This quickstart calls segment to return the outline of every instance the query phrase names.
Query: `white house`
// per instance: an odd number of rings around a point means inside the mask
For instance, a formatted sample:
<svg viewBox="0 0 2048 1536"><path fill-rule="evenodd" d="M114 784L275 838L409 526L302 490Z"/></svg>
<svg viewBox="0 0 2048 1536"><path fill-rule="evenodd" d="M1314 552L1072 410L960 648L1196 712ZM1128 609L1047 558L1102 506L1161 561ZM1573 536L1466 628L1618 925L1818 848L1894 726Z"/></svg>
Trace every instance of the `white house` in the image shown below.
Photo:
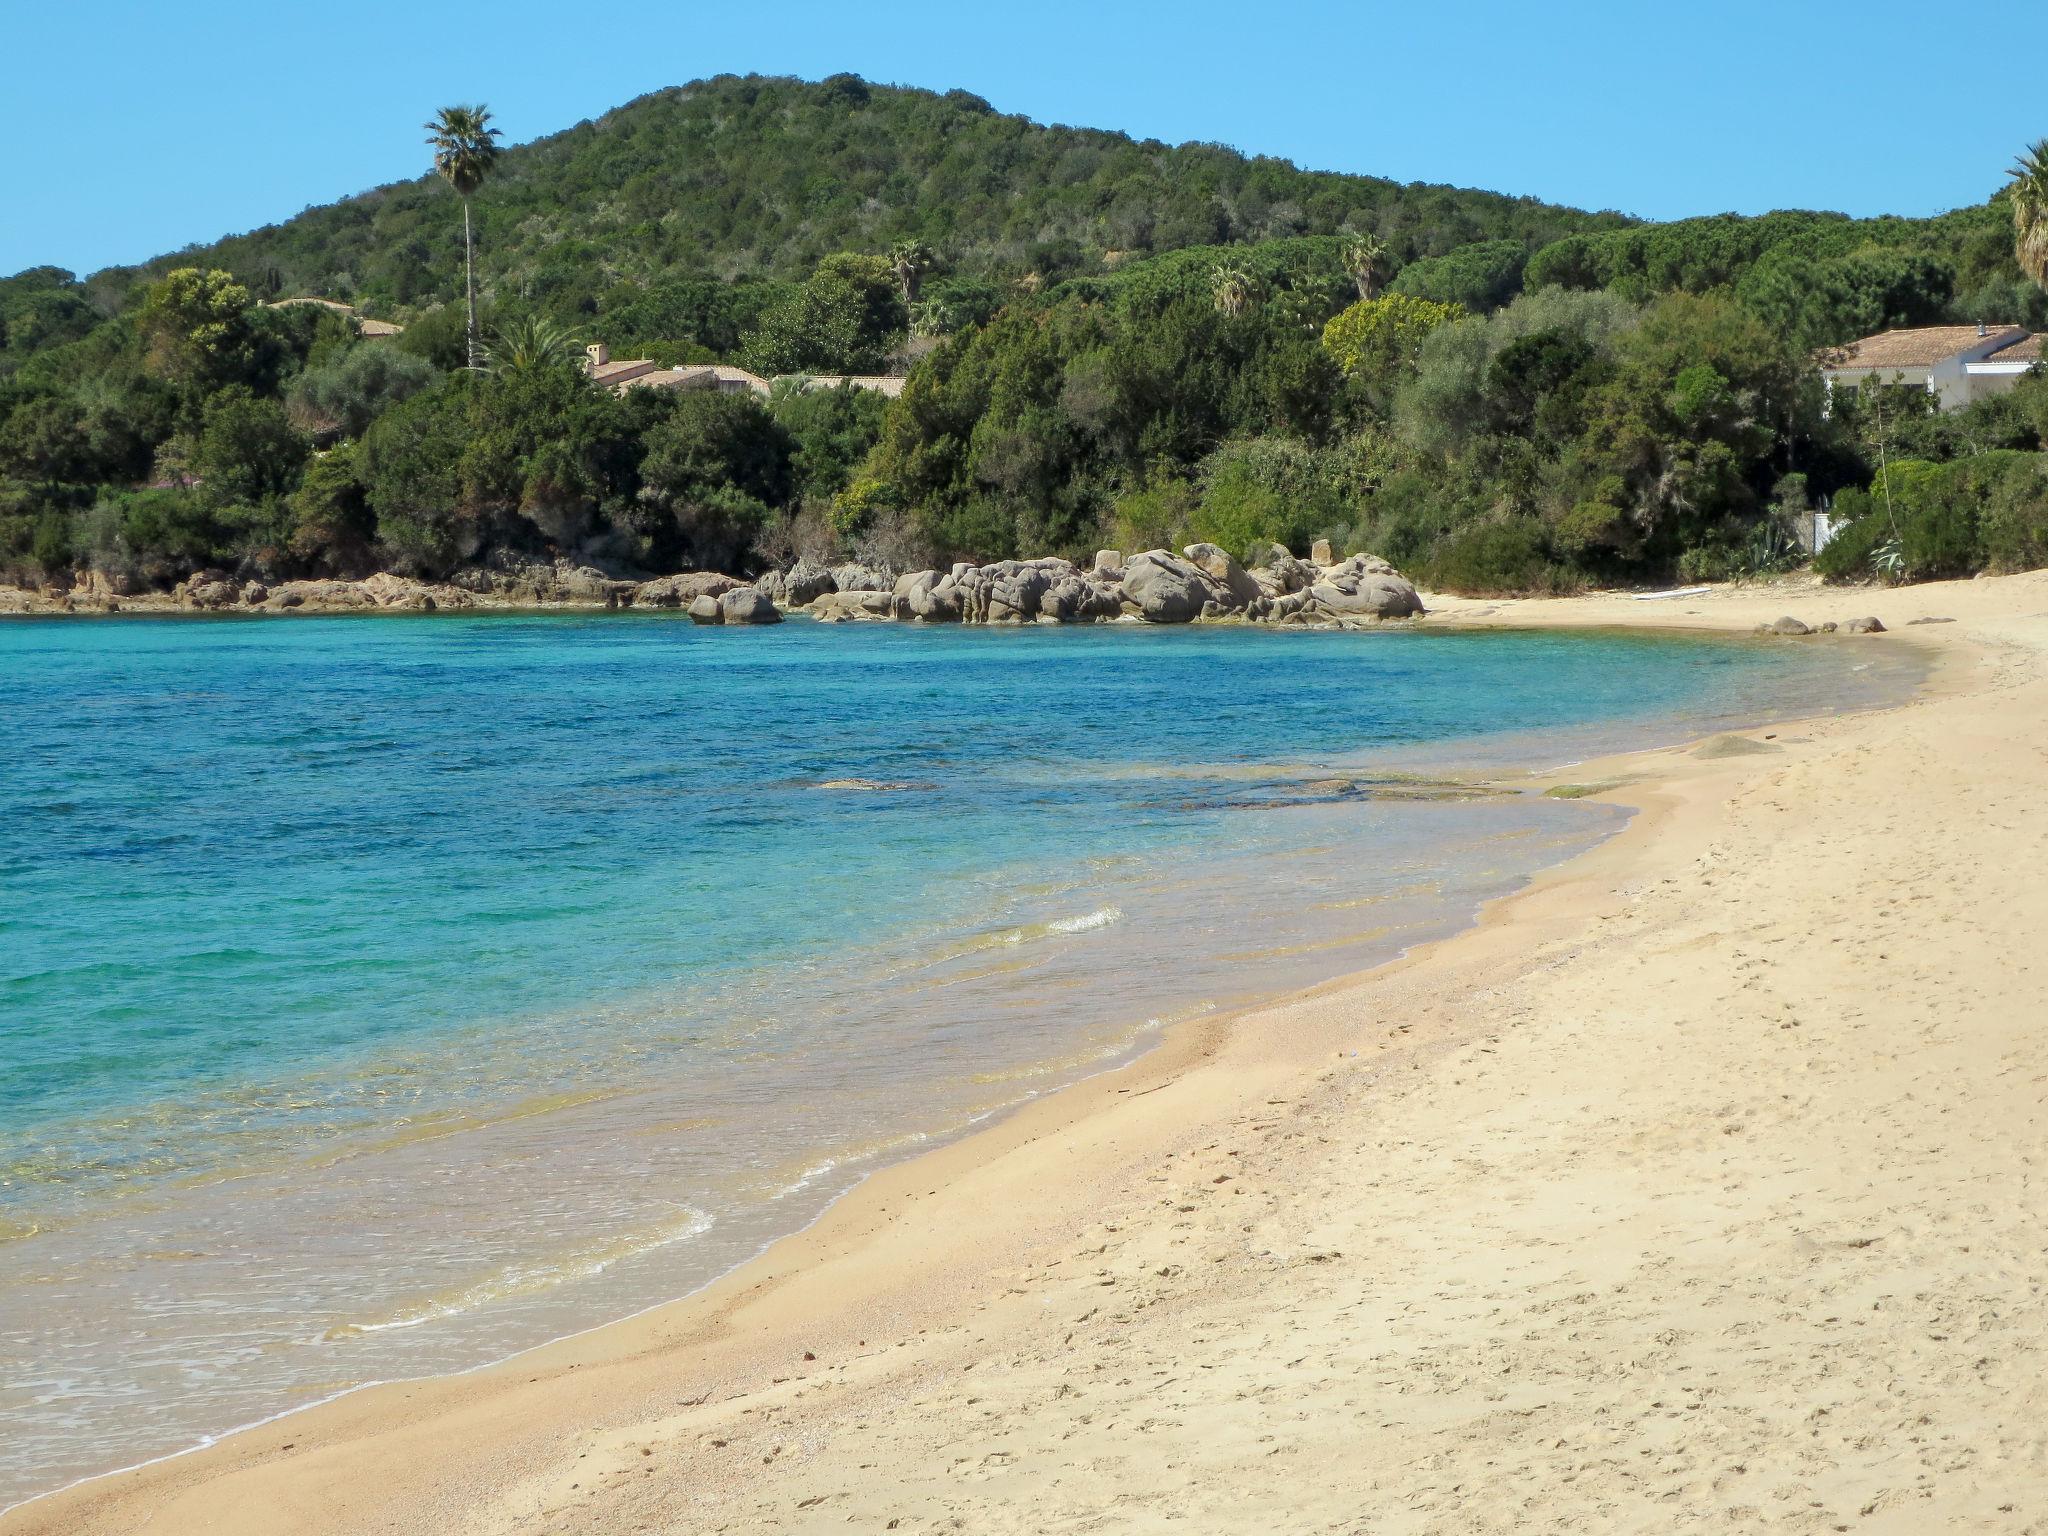
<svg viewBox="0 0 2048 1536"><path fill-rule="evenodd" d="M2041 337L2016 326L1988 326L1981 324L1896 329L1821 352L1818 359L1830 398L1837 384L1851 389L1874 377L1880 382L1920 386L1937 396L1941 409L1950 411L2010 388L2014 380L2041 362Z"/></svg>

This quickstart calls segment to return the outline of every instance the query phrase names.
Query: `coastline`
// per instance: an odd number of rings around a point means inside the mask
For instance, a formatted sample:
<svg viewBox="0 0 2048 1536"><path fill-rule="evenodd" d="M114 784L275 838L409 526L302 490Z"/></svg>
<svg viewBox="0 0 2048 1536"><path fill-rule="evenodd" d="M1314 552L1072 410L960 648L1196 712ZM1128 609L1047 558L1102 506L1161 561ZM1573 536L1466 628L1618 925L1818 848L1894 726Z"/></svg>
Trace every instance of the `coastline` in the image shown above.
<svg viewBox="0 0 2048 1536"><path fill-rule="evenodd" d="M877 1173L806 1229L694 1296L467 1375L365 1389L178 1457L30 1502L0 1521L0 1530L131 1530L148 1511L153 1529L540 1529L542 1513L575 1511L579 1529L632 1529L665 1494L696 1519L836 1525L868 1507L804 1482L829 1459L814 1449L800 1474L786 1471L797 1450L744 1457L734 1415L774 1414L776 1445L858 1439L840 1399L901 1395L906 1380L941 1395L987 1354L998 1371L990 1335L1017 1343L1058 1269L1100 1258L1097 1291L1165 1302L1195 1266L1187 1255L1150 1271L1126 1262L1134 1249L1181 1249L1189 1204L1162 1214L1145 1198L1161 1167L1217 1169L1207 1190L1235 1194L1247 1185L1233 1158L1272 1158L1253 1207L1259 1222L1280 1221L1294 1200L1265 1187L1312 1188L1278 1142L1305 1139L1301 1115L1327 1114L1326 1128L1359 1106L1335 1102L1405 1066L1429 1083L1491 1051L1502 1021L1483 1009L1454 1018L1441 999L1500 987L1583 941L1589 922L1617 922L1609 887L1668 857L1675 824L1710 833L1721 793L1744 794L1822 751L1854 754L1857 737L1930 705L1982 697L1947 674L1902 709L1802 724L1776 734L1811 733L1801 751L1702 759L1668 749L1585 765L1575 772L1639 813L1623 832L1489 907L1474 927L1375 970L1232 1016L1185 1023L1136 1062L1030 1104L966 1139ZM1954 664L2048 604L2048 585L2026 577L1875 594L1717 593L1700 601L1644 603L1616 596L1509 604L1431 603L1437 624L1745 629L1790 607L1881 613L1896 630L1923 608L1989 611L1911 638ZM1264 1274L1259 1253L1218 1255L1203 1284ZM1341 1275L1343 1253L1333 1248L1280 1267ZM993 1529L1015 1505L1000 1498L970 1506ZM987 1482L1021 1500L1029 1480L1007 1469ZM893 1476L870 1472L865 1496L880 1510ZM918 1525L933 1517L931 1498L902 1497ZM1062 1411L1041 1403L1023 1418L1057 1420ZM1113 1348L1094 1363L1113 1371L1127 1350ZM592 1461L617 1469L593 1482Z"/></svg>

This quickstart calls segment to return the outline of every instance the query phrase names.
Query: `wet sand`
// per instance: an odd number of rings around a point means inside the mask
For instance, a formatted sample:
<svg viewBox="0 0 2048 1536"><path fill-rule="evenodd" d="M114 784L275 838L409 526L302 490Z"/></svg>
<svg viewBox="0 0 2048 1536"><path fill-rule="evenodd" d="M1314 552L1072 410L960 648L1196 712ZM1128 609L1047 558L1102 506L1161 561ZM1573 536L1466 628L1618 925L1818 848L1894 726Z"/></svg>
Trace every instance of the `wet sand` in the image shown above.
<svg viewBox="0 0 2048 1536"><path fill-rule="evenodd" d="M185 1455L21 1507L0 1532L1099 1530L2030 1531L2048 1521L2039 1165L2048 1153L2048 982L2036 957L2048 908L2048 574L1875 593L1739 588L1687 599L1438 604L1434 622L1746 628L1789 611L1811 621L1875 612L1894 633L1784 644L1928 647L1938 660L1929 688L1903 707L1576 767L1557 781L1640 809L1627 831L1488 910L1478 928L1374 971L1238 1017L1186 1024L1140 1062L1041 1100L976 1136L878 1174L805 1231L696 1297L467 1376L371 1389Z"/></svg>

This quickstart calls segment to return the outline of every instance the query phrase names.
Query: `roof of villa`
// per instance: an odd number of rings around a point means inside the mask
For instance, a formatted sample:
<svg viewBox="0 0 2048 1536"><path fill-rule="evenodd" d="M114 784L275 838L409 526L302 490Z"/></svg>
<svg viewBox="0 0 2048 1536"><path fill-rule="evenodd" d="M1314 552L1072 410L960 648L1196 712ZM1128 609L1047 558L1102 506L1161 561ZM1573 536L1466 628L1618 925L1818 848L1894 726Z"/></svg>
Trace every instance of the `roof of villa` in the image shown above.
<svg viewBox="0 0 2048 1536"><path fill-rule="evenodd" d="M1965 325L1894 329L1823 352L1823 365L1830 369L1896 369L1929 368L1957 354L1977 347L1987 339L2010 331L2016 344L2025 337L2018 327Z"/></svg>
<svg viewBox="0 0 2048 1536"><path fill-rule="evenodd" d="M902 393L906 380L904 376L890 375L843 376L838 375L805 375L801 387L807 392L832 390L844 386L877 392L888 398L895 398Z"/></svg>
<svg viewBox="0 0 2048 1536"><path fill-rule="evenodd" d="M2042 334L2036 333L1997 349L1984 358L1983 362L1997 364L2021 363L2032 365L2042 362Z"/></svg>

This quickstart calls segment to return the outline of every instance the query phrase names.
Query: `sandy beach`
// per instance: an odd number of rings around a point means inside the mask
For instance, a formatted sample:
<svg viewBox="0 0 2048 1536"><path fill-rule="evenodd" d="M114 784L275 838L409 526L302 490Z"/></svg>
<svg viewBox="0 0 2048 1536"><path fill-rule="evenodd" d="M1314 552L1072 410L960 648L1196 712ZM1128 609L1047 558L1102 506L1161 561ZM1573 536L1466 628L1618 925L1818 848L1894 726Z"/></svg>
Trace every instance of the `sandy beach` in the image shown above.
<svg viewBox="0 0 2048 1536"><path fill-rule="evenodd" d="M2038 959L2048 899L2048 573L1873 592L1790 584L1666 598L1432 603L1429 623L1746 629L1789 612L1813 623L1875 613L1891 632L1781 640L1844 650L1920 645L1935 659L1927 689L1906 705L1579 766L1550 780L1637 808L1628 830L1487 910L1477 928L1385 967L1243 1015L1184 1026L1138 1062L1037 1102L973 1137L876 1175L815 1224L698 1296L466 1376L378 1387L0 1516L0 1533L573 1533L835 1531L2048 1531L2048 1309L2042 1297L2048 978Z"/></svg>

